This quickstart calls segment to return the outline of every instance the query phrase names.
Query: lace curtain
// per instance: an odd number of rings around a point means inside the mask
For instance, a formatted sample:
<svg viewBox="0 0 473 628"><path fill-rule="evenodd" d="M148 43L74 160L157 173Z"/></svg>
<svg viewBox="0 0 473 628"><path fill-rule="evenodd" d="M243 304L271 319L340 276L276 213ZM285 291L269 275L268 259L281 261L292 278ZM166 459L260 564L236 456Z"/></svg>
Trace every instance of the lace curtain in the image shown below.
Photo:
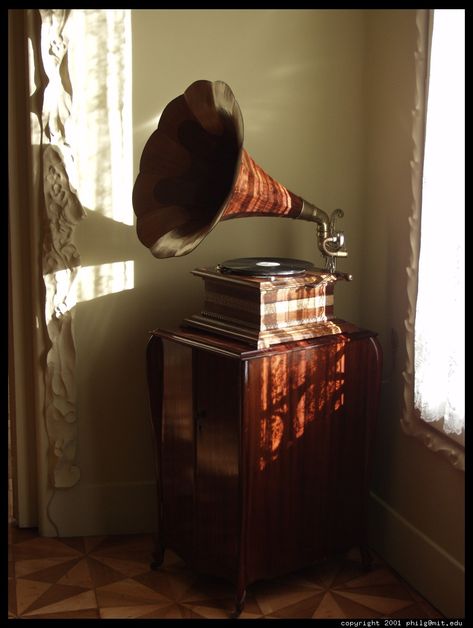
<svg viewBox="0 0 473 628"><path fill-rule="evenodd" d="M80 485L78 447L80 420L76 402L76 347L75 324L76 302L129 288L133 278L133 269L129 261L108 263L112 258L108 248L102 260L91 243L95 259L105 262L86 268L106 271L82 273L80 250L76 243L76 228L88 209L95 230L94 241L111 241L118 251L117 230L109 227L119 221L133 225L131 198L132 167L131 80L131 13L129 9L16 9L8 12L9 78L9 231L12 303L11 326L12 357L16 383L12 381L12 416L17 437L14 447L17 466L15 517L20 527L39 527L40 535L57 536L68 518L57 502L66 499L66 490ZM111 266L124 269L125 279L107 271ZM123 215L129 206L128 219Z"/></svg>
<svg viewBox="0 0 473 628"><path fill-rule="evenodd" d="M464 450L459 438L464 430L464 355L465 333L464 298L464 213L465 209L464 188L464 10L442 10L433 11L419 10L418 15L418 43L416 53L417 84L416 105L413 115L414 158L411 163L412 173L413 204L411 218L412 248L407 287L410 305L406 325L408 363L404 375L404 414L401 422L406 432L420 437L430 448L442 451L458 468L464 468Z"/></svg>
<svg viewBox="0 0 473 628"><path fill-rule="evenodd" d="M464 425L464 225L464 12L459 10L436 10L434 16L431 53L424 161L420 252L415 330L415 403L423 420L430 422L442 419L445 433L461 434Z"/></svg>

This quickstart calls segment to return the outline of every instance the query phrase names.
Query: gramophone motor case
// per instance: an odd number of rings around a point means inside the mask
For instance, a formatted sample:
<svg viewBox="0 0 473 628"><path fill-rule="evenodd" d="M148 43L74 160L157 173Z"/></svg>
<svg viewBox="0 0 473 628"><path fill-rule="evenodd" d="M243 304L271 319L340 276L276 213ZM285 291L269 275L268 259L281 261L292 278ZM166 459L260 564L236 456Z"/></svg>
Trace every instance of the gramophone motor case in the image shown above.
<svg viewBox="0 0 473 628"><path fill-rule="evenodd" d="M216 267L211 268L198 268L192 271L195 275L204 278L204 303L202 312L184 320L184 324L248 342L256 348L264 348L278 343L344 332L344 322L334 320L334 289L336 281L342 277L319 269L307 270L300 276L278 277L262 277L223 273Z"/></svg>

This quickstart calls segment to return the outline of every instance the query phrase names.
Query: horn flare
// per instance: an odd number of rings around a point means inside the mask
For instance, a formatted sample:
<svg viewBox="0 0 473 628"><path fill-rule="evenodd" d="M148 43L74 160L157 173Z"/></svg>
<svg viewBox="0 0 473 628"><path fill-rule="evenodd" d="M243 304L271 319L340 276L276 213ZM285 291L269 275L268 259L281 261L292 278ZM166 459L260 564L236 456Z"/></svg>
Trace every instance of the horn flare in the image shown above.
<svg viewBox="0 0 473 628"><path fill-rule="evenodd" d="M189 86L184 93L170 102L163 111L158 126L146 143L140 161L140 170L133 189L133 206L137 219L137 234L140 241L158 258L180 256L191 252L206 236L220 220L260 215L298 217L302 210L303 200L286 189L258 166L243 147L243 120L240 108L229 86L221 81L212 82L200 80Z"/></svg>

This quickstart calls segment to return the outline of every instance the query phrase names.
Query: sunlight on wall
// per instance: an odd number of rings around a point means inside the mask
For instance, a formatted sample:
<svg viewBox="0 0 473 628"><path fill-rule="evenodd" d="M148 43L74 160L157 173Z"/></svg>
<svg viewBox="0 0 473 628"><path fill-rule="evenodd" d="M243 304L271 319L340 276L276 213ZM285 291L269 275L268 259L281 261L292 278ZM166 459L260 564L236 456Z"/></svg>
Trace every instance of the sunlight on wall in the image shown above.
<svg viewBox="0 0 473 628"><path fill-rule="evenodd" d="M133 226L132 188L133 184L132 117L131 10L74 9L54 14L44 24L49 27L56 20L62 20L62 32L51 43L63 52L64 62L53 57L51 63L61 64L61 69L52 76L45 91L51 93L51 105L48 110L49 120L57 118L61 123L52 128L63 132L54 138L59 161L63 161L66 168L61 186L67 191L71 188L70 197L77 200L88 212L93 211L113 221ZM53 318L59 320L79 302L134 288L134 261L129 260L85 266L76 265L62 259L63 267L53 272L46 272L44 276L48 299L45 312L48 325ZM30 93L36 90L34 50L30 44ZM106 226L103 232L95 232L96 239L103 242L103 254L107 256L108 233ZM37 120L32 130L34 144L40 128ZM45 30L44 45L50 44ZM82 227L87 230L96 228L92 224ZM76 263L80 258L80 249L74 259ZM55 80L57 84L55 91L51 89ZM44 54L48 61L52 54Z"/></svg>
<svg viewBox="0 0 473 628"><path fill-rule="evenodd" d="M76 298L77 302L81 302L90 300L110 294L133 289L134 287L134 262L131 260L126 261L92 266L81 267L79 278L76 284Z"/></svg>
<svg viewBox="0 0 473 628"><path fill-rule="evenodd" d="M145 133L147 138L158 126L159 121L164 110L163 108L155 115L150 119L143 123L135 126L135 133Z"/></svg>
<svg viewBox="0 0 473 628"><path fill-rule="evenodd" d="M134 217L132 202L133 167L132 132L132 85L131 10L77 9L71 12L71 26L74 30L74 37L71 43L69 70L74 91L73 107L69 128L74 149L76 186L78 196L83 206L113 220L133 227ZM73 295L68 303L88 301L110 294L134 288L134 262L129 260L81 267L74 283Z"/></svg>
<svg viewBox="0 0 473 628"><path fill-rule="evenodd" d="M134 288L134 260L81 267L72 270L66 269L45 275L45 283L50 296L48 303L52 302L52 308L47 308L46 315L47 325L53 317L60 318L69 311L79 302L89 301L100 297Z"/></svg>
<svg viewBox="0 0 473 628"><path fill-rule="evenodd" d="M133 226L132 189L133 182L132 119L131 10L77 9L70 14L71 26L75 34L70 43L69 73L73 90L73 110L70 117L68 133L74 150L77 180L73 182L81 202L84 206L112 219Z"/></svg>

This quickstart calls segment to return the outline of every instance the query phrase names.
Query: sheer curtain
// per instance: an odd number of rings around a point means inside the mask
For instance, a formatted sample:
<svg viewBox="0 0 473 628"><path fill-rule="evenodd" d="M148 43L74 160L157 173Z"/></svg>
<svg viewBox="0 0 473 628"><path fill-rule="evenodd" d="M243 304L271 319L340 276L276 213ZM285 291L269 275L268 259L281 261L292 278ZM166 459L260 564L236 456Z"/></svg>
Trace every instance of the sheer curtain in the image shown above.
<svg viewBox="0 0 473 628"><path fill-rule="evenodd" d="M443 419L443 428L446 433L460 434L464 428L464 346L465 342L464 293L464 136L464 10L436 10L434 14L431 51L424 160L421 224L421 235L415 332L415 405L424 421L432 422Z"/></svg>
<svg viewBox="0 0 473 628"><path fill-rule="evenodd" d="M407 361L404 373L404 408L401 424L405 431L420 438L431 450L443 452L456 468L464 469L464 363L465 327L464 304L464 241L465 233L464 162L465 122L464 99L464 37L465 17L463 9L418 10L418 37L416 55L416 103L413 113L413 157L411 162L412 204L410 220L411 234L411 256L407 273L408 313L405 321Z"/></svg>
<svg viewBox="0 0 473 628"><path fill-rule="evenodd" d="M131 229L133 213L131 203L132 160L131 87L131 9L16 9L9 11L9 91L9 264L11 276L10 351L11 358L9 384L13 438L12 444L15 506L14 516L20 527L38 527L42 536L57 536L70 515L56 504L68 495L66 490L81 486L78 448L80 421L76 400L76 369L75 302L130 288L133 278L132 261L108 263L112 259L109 250L96 260L105 262L86 268L104 272L86 272L81 281L81 259L74 229L85 214L84 205L90 210L88 221L100 213L109 220L95 221L95 240L112 241L118 247L117 230L110 230L110 224L125 223ZM121 275L107 272L111 266L122 271Z"/></svg>

